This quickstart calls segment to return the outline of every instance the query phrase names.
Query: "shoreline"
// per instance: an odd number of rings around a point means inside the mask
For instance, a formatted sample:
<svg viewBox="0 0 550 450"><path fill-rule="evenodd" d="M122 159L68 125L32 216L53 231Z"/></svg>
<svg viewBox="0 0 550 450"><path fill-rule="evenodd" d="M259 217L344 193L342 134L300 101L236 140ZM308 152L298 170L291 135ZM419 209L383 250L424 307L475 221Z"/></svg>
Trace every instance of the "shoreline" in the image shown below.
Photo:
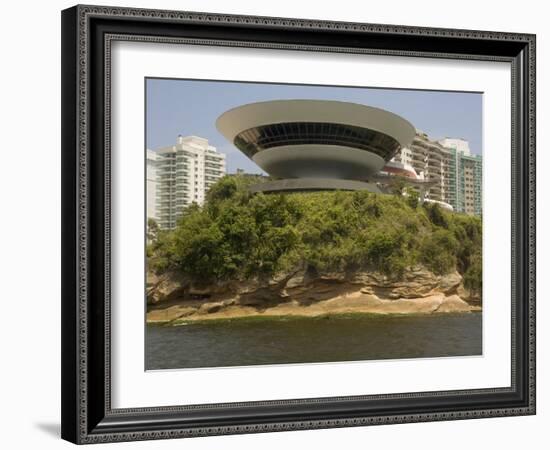
<svg viewBox="0 0 550 450"><path fill-rule="evenodd" d="M373 319L387 317L424 317L432 315L437 316L447 316L482 313L481 308L465 312L449 312L435 315L430 313L372 313L366 312L328 313L314 316L293 314L287 315L266 315L264 314L218 318L176 319L172 321L158 321L146 322L146 326L171 327L184 326L194 324L200 325L203 324L218 324L232 322L243 322L247 321L254 322L260 322L264 321L269 322L279 321L283 322L306 319L319 320L344 319L362 318L369 317Z"/></svg>
<svg viewBox="0 0 550 450"><path fill-rule="evenodd" d="M457 295L446 296L442 293L421 298L388 300L379 298L373 295L359 294L340 296L327 300L319 301L306 305L294 301L290 301L264 307L242 305L231 303L216 302L191 305L187 302L178 302L167 305L163 308L159 305L147 312L146 321L147 325L157 325L174 326L197 322L201 323L239 319L272 320L287 318L319 318L335 316L358 315L370 315L374 316L395 315L403 316L416 315L430 315L481 312L481 306L469 304Z"/></svg>

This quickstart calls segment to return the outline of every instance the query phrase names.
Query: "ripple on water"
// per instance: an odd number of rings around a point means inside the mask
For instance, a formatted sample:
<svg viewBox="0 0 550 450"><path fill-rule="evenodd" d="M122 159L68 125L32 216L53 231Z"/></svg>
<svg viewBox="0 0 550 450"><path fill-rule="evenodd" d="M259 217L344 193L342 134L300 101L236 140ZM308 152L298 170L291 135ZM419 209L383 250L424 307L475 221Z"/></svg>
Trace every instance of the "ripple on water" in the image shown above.
<svg viewBox="0 0 550 450"><path fill-rule="evenodd" d="M349 361L430 357L467 356L482 355L482 314L478 313L458 314L385 316L360 315L317 318L300 318L264 320L252 320L242 319L195 323L190 323L183 326L146 326L146 369L161 369L236 366L250 365Z"/></svg>

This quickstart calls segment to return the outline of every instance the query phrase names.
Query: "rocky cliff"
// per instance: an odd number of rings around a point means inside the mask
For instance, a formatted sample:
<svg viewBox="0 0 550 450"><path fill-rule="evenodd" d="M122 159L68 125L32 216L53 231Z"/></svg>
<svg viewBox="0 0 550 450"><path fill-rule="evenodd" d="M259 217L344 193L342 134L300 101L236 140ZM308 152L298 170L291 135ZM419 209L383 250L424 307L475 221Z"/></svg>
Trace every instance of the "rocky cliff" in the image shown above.
<svg viewBox="0 0 550 450"><path fill-rule="evenodd" d="M406 271L398 280L379 273L362 271L350 273L322 273L309 269L300 269L263 280L259 279L235 282L227 282L204 285L193 284L176 272L169 272L159 276L149 273L147 281L147 297L148 303L147 322L152 323L176 323L189 321L256 316L285 316L289 315L312 316L352 313L395 314L466 312L481 310L481 299L472 295L464 288L462 276L457 272L439 276L422 267L416 267Z"/></svg>

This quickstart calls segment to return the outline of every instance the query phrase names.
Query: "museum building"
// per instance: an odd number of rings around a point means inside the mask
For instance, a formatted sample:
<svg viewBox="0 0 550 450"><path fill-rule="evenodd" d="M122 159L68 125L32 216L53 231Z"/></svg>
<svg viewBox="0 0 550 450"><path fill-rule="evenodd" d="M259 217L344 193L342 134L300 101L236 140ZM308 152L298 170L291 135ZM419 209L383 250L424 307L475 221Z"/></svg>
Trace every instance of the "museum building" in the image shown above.
<svg viewBox="0 0 550 450"><path fill-rule="evenodd" d="M411 144L415 136L415 127L402 117L385 110L355 103L337 101L293 99L270 101L248 104L226 111L216 120L216 126L223 136L272 177L272 181L260 183L251 187L251 191L262 192L339 189L344 190L367 190L380 193L379 173L394 156Z"/></svg>

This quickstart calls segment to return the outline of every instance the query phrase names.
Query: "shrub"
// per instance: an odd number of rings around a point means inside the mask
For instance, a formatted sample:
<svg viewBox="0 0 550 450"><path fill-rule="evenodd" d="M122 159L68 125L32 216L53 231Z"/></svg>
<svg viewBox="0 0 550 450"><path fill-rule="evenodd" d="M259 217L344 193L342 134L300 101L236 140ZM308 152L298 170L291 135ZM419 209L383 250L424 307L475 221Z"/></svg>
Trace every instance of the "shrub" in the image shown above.
<svg viewBox="0 0 550 450"><path fill-rule="evenodd" d="M419 195L417 191L413 189L408 189L406 199L407 203L412 209L416 209L418 207L419 201Z"/></svg>
<svg viewBox="0 0 550 450"><path fill-rule="evenodd" d="M468 289L474 294L480 295L482 291L482 264L481 255L479 254L473 257L469 266L464 275L464 286Z"/></svg>
<svg viewBox="0 0 550 450"><path fill-rule="evenodd" d="M436 274L446 274L456 269L456 255L459 245L453 234L449 231L440 229L426 235L423 240L420 247L420 258L422 263Z"/></svg>
<svg viewBox="0 0 550 450"><path fill-rule="evenodd" d="M448 228L448 222L445 214L437 203L424 203L423 205L427 213L429 219L431 223L437 226L441 227Z"/></svg>
<svg viewBox="0 0 550 450"><path fill-rule="evenodd" d="M439 274L457 270L466 276L473 289L481 284L481 222L478 218L444 212L436 205L427 205L417 209L411 196L385 196L365 192L317 192L280 195L249 194L247 187L258 179L241 176L225 176L209 190L205 206L192 205L185 210L175 230L169 231L158 230L153 243L147 247L148 267L157 272L173 269L181 270L191 278L201 282L267 276L299 266L307 266L316 271L371 269L397 278L410 266L419 263Z"/></svg>

